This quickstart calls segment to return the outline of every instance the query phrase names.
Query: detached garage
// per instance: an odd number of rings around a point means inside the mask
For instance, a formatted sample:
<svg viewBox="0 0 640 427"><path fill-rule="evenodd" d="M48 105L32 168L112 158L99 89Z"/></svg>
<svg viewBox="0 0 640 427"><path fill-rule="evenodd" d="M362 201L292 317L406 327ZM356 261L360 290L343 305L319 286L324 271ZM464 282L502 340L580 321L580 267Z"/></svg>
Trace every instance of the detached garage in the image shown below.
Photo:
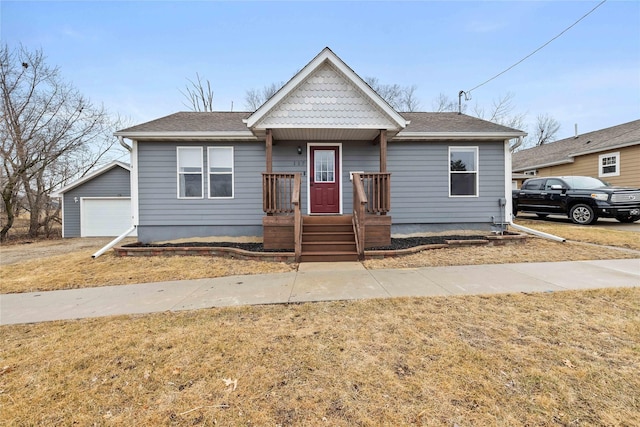
<svg viewBox="0 0 640 427"><path fill-rule="evenodd" d="M59 190L58 194L62 200L62 231L63 237L117 237L131 227L130 167L123 163L116 161L104 167ZM130 235L135 236L135 232Z"/></svg>

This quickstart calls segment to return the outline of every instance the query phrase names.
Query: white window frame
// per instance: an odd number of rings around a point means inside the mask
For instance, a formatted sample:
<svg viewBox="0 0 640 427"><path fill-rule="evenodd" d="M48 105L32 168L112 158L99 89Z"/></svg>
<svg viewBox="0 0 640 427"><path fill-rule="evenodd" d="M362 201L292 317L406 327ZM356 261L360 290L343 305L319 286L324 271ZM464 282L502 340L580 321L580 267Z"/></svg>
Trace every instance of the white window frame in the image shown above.
<svg viewBox="0 0 640 427"><path fill-rule="evenodd" d="M613 152L599 155L598 160L598 177L605 177L620 176L620 152ZM615 158L615 165L616 169L615 172L606 173L603 171L604 167L602 163L605 158ZM611 166L610 164L605 166Z"/></svg>
<svg viewBox="0 0 640 427"><path fill-rule="evenodd" d="M180 146L176 148L176 155L177 189L177 199L204 199L204 182L203 147L196 147ZM195 175L197 174L201 175L201 196L191 196L189 197L180 195L180 175ZM180 172L180 150L199 150L200 166L200 172Z"/></svg>
<svg viewBox="0 0 640 427"><path fill-rule="evenodd" d="M448 176L449 198L475 198L479 197L479 146L449 146L448 151L447 162ZM456 173L455 171L451 171L451 155L452 151L473 152L475 161L475 171L465 171L460 173L475 173L475 195L453 195L451 192L451 181L452 173Z"/></svg>
<svg viewBox="0 0 640 427"><path fill-rule="evenodd" d="M207 197L210 199L233 199L235 196L235 155L233 146L208 146L207 149L207 180L208 188ZM212 149L231 149L231 186L232 184L231 192L231 196L217 197L211 196L211 175L226 175L230 172L211 172L211 161L212 157L211 153Z"/></svg>

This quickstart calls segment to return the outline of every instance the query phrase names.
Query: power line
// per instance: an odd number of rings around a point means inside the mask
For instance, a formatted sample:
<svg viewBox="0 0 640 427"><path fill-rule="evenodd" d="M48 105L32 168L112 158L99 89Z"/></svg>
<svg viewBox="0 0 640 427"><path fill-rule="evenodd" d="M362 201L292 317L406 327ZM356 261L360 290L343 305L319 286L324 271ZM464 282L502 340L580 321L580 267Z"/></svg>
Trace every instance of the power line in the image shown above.
<svg viewBox="0 0 640 427"><path fill-rule="evenodd" d="M584 19L607 1L608 0L602 0L601 2L588 12L572 24L557 35L535 50L514 64L503 71L471 89L465 92L461 91L463 93L468 94L472 91L486 84L500 76L509 71L542 49L561 36Z"/></svg>

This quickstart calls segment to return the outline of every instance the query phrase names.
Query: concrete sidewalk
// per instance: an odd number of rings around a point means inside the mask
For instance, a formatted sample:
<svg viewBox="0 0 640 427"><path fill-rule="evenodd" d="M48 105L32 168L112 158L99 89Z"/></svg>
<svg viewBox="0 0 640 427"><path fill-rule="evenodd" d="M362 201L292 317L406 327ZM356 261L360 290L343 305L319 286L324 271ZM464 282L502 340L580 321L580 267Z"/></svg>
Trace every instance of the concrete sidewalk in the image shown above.
<svg viewBox="0 0 640 427"><path fill-rule="evenodd" d="M0 295L0 324L4 325L116 315L188 310L216 307L263 304L417 296L439 296L473 294L541 292L610 287L640 287L640 259L507 264L399 269L366 270L359 262L347 263L301 263L297 272L242 276L91 288L69 290Z"/></svg>

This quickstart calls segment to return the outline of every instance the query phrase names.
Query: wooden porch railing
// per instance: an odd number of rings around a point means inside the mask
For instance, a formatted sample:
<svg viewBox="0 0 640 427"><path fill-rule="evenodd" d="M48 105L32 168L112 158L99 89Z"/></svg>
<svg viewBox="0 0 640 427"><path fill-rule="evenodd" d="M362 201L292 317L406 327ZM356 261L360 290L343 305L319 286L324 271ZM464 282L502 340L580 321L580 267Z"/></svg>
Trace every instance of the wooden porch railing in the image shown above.
<svg viewBox="0 0 640 427"><path fill-rule="evenodd" d="M364 259L366 215L386 215L390 210L390 173L353 173L353 223L356 240L356 246L360 259Z"/></svg>
<svg viewBox="0 0 640 427"><path fill-rule="evenodd" d="M356 243L356 247L359 259L364 259L365 237L365 206L367 203L367 198L361 175L358 173L353 173L353 216L352 218Z"/></svg>
<svg viewBox="0 0 640 427"><path fill-rule="evenodd" d="M292 197L294 192L295 178L300 173L263 173L263 210L267 215L282 214L290 214L294 213L294 206L292 202Z"/></svg>
<svg viewBox="0 0 640 427"><path fill-rule="evenodd" d="M390 211L390 173L364 173L359 175L363 185L363 189L367 199L366 208L366 214L385 215Z"/></svg>
<svg viewBox="0 0 640 427"><path fill-rule="evenodd" d="M294 207L294 233L295 255L296 262L300 261L302 250L302 219L300 207L301 178L301 173L294 173L294 184L291 201Z"/></svg>
<svg viewBox="0 0 640 427"><path fill-rule="evenodd" d="M301 173L263 173L263 211L268 215L284 215L289 216L293 213L294 227L294 240L296 261L299 261L302 250L302 219L300 202L301 202Z"/></svg>

